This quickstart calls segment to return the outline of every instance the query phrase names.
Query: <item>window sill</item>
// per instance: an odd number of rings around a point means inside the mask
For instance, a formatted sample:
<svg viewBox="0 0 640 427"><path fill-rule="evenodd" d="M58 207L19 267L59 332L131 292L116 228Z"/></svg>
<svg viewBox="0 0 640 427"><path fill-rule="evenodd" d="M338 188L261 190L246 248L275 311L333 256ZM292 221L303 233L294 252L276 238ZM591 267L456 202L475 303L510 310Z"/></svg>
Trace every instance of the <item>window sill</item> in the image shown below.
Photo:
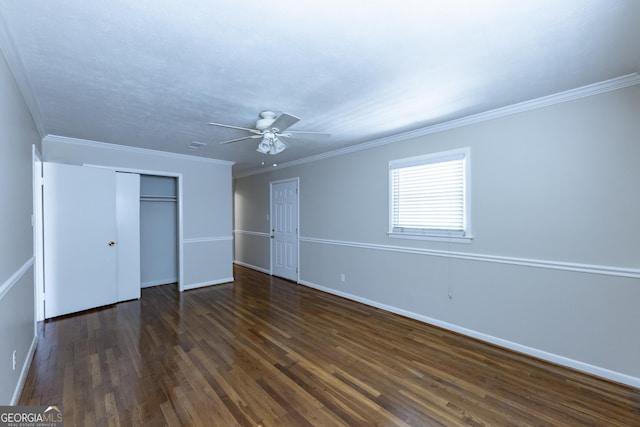
<svg viewBox="0 0 640 427"><path fill-rule="evenodd" d="M387 232L388 236L391 238L403 239L418 240L433 241L446 242L461 243L470 244L473 239L473 236L451 236L435 235L423 234L409 233Z"/></svg>

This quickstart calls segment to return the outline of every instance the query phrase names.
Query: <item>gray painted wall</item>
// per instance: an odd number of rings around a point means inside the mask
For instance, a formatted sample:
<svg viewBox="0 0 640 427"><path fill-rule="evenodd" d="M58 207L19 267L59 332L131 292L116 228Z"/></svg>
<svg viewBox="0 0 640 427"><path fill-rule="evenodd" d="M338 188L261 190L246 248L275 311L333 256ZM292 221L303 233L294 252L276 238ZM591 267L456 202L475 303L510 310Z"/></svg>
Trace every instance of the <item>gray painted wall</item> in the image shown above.
<svg viewBox="0 0 640 427"><path fill-rule="evenodd" d="M21 375L28 369L29 353L35 336L34 329L34 299L33 230L31 224L31 217L33 209L32 158L32 145L40 146L40 138L30 113L2 52L0 58L0 219L0 405L14 404L15 394L21 380ZM15 349L17 357L17 367L13 371L12 358Z"/></svg>
<svg viewBox="0 0 640 427"><path fill-rule="evenodd" d="M184 287L189 288L224 282L233 280L232 262L233 256L232 225L232 180L230 163L195 157L174 155L149 150L131 149L121 146L47 135L43 141L43 156L45 161L64 163L97 165L125 169L143 170L149 172L182 174L183 255Z"/></svg>
<svg viewBox="0 0 640 427"><path fill-rule="evenodd" d="M640 181L640 85L629 87L327 159L235 180L235 261L263 271L269 271L269 214L269 181L300 177L300 283L439 325L542 358L640 387L640 340L636 337L640 326L640 231L640 198L638 192ZM463 147L471 148L471 217L473 240L469 244L388 238L388 161Z"/></svg>

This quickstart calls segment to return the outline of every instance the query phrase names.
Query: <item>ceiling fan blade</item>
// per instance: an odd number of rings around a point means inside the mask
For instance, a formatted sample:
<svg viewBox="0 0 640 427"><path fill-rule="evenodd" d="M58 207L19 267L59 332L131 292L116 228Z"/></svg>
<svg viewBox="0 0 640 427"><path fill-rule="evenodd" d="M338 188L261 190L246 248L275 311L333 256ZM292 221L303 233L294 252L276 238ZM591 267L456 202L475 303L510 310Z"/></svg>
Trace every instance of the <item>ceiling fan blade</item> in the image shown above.
<svg viewBox="0 0 640 427"><path fill-rule="evenodd" d="M288 132L289 136L294 137L300 136L302 138L309 137L315 139L326 139L330 137L332 135L329 133L318 132L302 131L290 131Z"/></svg>
<svg viewBox="0 0 640 427"><path fill-rule="evenodd" d="M240 141L248 139L262 138L262 135L250 135L252 136L248 136L240 138L225 141L218 143L221 144L226 144Z"/></svg>
<svg viewBox="0 0 640 427"><path fill-rule="evenodd" d="M300 120L299 118L287 113L283 113L271 124L270 128L277 128L280 132L285 130Z"/></svg>
<svg viewBox="0 0 640 427"><path fill-rule="evenodd" d="M216 123L210 122L212 123L208 123L208 125L223 127L235 129L248 131L254 133L260 133L260 131L253 129L242 127L224 124Z"/></svg>

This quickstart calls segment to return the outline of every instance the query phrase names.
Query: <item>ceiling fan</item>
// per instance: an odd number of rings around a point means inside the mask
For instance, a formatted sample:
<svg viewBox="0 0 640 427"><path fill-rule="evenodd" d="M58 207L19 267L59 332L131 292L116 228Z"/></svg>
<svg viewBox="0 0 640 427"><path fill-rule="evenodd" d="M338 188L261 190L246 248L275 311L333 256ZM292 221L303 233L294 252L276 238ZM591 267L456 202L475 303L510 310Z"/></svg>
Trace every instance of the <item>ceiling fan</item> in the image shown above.
<svg viewBox="0 0 640 427"><path fill-rule="evenodd" d="M248 139L262 139L256 150L261 153L275 155L285 150L287 146L281 138L287 138L294 137L298 135L306 135L316 137L330 137L328 133L300 131L295 131L283 132L288 128L299 121L299 118L290 114L284 112L279 115L272 111L267 110L259 113L259 117L255 125L255 129L217 123L207 123L210 125L242 130L255 134L244 137L220 142L220 144L225 144L232 143Z"/></svg>

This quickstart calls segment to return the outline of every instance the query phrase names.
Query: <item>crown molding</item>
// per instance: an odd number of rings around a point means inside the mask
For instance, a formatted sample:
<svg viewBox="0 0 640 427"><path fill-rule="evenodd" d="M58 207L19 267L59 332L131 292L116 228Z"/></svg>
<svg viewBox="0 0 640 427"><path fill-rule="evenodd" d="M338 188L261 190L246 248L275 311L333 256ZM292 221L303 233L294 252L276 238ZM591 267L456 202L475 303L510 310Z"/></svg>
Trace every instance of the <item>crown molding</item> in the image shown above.
<svg viewBox="0 0 640 427"><path fill-rule="evenodd" d="M0 49L5 58L9 68L24 99L40 137L43 138L46 134L44 129L41 111L30 82L27 77L22 60L15 47L15 43L8 29L8 25L0 9Z"/></svg>
<svg viewBox="0 0 640 427"><path fill-rule="evenodd" d="M499 108L457 119L452 120L418 129L327 152L279 164L278 169L285 168L317 161L394 143L483 122L570 101L640 84L640 73L636 72L623 76L546 96ZM270 172L263 170L256 171L239 174L234 177L238 178Z"/></svg>
<svg viewBox="0 0 640 427"><path fill-rule="evenodd" d="M68 144L85 147L106 149L124 152L138 154L152 155L174 159L196 161L220 165L226 165L231 166L236 162L189 155L169 152L149 149L122 145L82 139L67 137L56 135L46 135L43 139L43 145L47 143L59 144Z"/></svg>

